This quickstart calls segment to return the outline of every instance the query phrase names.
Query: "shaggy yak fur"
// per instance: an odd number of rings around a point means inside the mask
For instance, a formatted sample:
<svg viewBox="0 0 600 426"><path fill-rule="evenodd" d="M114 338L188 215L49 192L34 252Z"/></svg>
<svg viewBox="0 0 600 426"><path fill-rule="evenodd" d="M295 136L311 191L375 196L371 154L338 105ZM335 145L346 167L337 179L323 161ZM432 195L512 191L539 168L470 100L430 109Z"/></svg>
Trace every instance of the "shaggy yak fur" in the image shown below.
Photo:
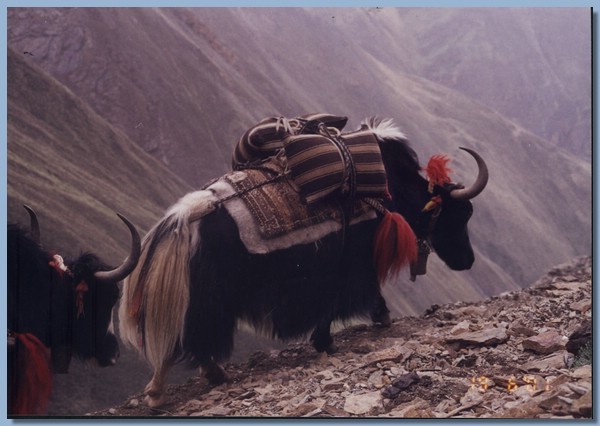
<svg viewBox="0 0 600 426"><path fill-rule="evenodd" d="M7 239L8 328L9 332L8 363L8 416L43 415L46 411L52 387L52 373L67 373L72 355L83 360L93 361L101 367L114 365L119 355L119 345L113 332L112 317L113 308L119 297L118 281L124 278L123 274L113 275L109 266L101 262L95 254L87 253L74 260L65 262L45 250L17 225L9 225ZM139 255L139 237L131 225L126 223L131 231ZM98 271L107 271L98 279Z"/></svg>
<svg viewBox="0 0 600 426"><path fill-rule="evenodd" d="M450 194L461 187L438 175L433 181L422 176L417 156L402 133L388 120L369 119L363 124L377 135L388 181L390 199L384 202L387 212L331 232L315 241L303 242L266 253L251 252L241 239L244 224L238 224L219 195L224 193L219 180L206 189L188 194L172 207L143 240L140 262L125 282L119 313L121 338L141 351L154 369L154 376L145 389L147 404L157 406L165 402L165 380L170 367L177 362L186 361L191 367L201 367L209 381L216 384L226 380L226 375L217 363L227 359L232 351L234 333L239 322L250 324L255 330L282 340L308 335L316 351L335 352L335 346L330 331L332 321L370 315L375 320L385 319L389 312L380 293L383 281L393 279L396 275L380 268L381 263L394 270L407 261L406 250L415 252L416 239L427 241L451 269L469 269L475 260L468 235L467 223L472 213L472 203L466 199L456 199ZM437 161L436 170L444 169L445 163ZM388 253L389 261L381 261L381 256L386 256L386 244ZM410 226L403 226L404 217Z"/></svg>

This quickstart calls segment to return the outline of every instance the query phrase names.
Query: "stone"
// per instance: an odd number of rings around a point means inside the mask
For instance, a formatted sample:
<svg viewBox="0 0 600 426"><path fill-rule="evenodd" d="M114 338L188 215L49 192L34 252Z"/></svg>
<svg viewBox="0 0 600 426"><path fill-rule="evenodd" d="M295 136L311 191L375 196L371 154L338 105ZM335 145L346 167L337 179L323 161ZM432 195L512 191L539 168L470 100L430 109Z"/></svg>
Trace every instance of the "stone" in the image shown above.
<svg viewBox="0 0 600 426"><path fill-rule="evenodd" d="M569 354L566 350L564 351L560 351L540 359L535 359L519 366L520 369L524 371L546 371L554 369L561 369L565 368L565 356Z"/></svg>
<svg viewBox="0 0 600 426"><path fill-rule="evenodd" d="M586 289L587 285L586 283L576 282L558 282L551 284L554 289L566 291L574 291Z"/></svg>
<svg viewBox="0 0 600 426"><path fill-rule="evenodd" d="M470 329L470 322L466 320L464 320L455 325L450 331L450 334L454 335L469 331Z"/></svg>
<svg viewBox="0 0 600 426"><path fill-rule="evenodd" d="M399 362L408 359L413 352L413 350L405 346L396 345L391 347L387 348L367 354L364 358L365 364L370 364L378 362L390 360L392 361Z"/></svg>
<svg viewBox="0 0 600 426"><path fill-rule="evenodd" d="M522 343L524 349L532 351L539 354L550 354L565 348L568 338L560 334L555 330L550 330L523 340Z"/></svg>
<svg viewBox="0 0 600 426"><path fill-rule="evenodd" d="M311 403L304 403L295 408L290 414L293 417L301 417L306 415L320 408L316 405Z"/></svg>
<svg viewBox="0 0 600 426"><path fill-rule="evenodd" d="M273 392L274 388L274 386L273 385L269 383L264 387L258 387L254 388L254 391L259 394L262 395L264 395Z"/></svg>
<svg viewBox="0 0 600 426"><path fill-rule="evenodd" d="M580 312L586 312L591 309L592 303L590 298L575 302L574 302L570 305L570 309Z"/></svg>
<svg viewBox="0 0 600 426"><path fill-rule="evenodd" d="M486 313L487 309L483 306L466 306L468 307L459 308L456 312L456 313L458 317L467 316L481 317L482 316Z"/></svg>
<svg viewBox="0 0 600 426"><path fill-rule="evenodd" d="M582 379L591 379L592 377L592 366L588 364L580 367L574 370L571 374L572 377Z"/></svg>
<svg viewBox="0 0 600 426"><path fill-rule="evenodd" d="M515 326L511 326L509 330L509 334L516 336L521 336L530 337L536 335L536 331L534 329L527 327L519 325L513 325Z"/></svg>
<svg viewBox="0 0 600 426"><path fill-rule="evenodd" d="M588 392L575 401L573 403L571 409L573 413L581 415L585 417L592 417L592 391L588 391Z"/></svg>
<svg viewBox="0 0 600 426"><path fill-rule="evenodd" d="M456 343L462 346L494 346L506 342L509 338L506 329L493 327L492 328L488 328L478 331L461 333L455 336L446 338L446 342L451 343Z"/></svg>
<svg viewBox="0 0 600 426"><path fill-rule="evenodd" d="M417 397L412 401L405 403L393 408L386 416L392 417L405 418L419 418L426 417L424 414L428 411L430 411L430 407L429 403L421 398ZM428 417L433 417L430 414Z"/></svg>
<svg viewBox="0 0 600 426"><path fill-rule="evenodd" d="M341 409L331 405L326 404L321 408L322 412L326 413L334 417L348 417L348 413L345 411Z"/></svg>
<svg viewBox="0 0 600 426"><path fill-rule="evenodd" d="M190 414L192 415L207 416L222 417L229 416L232 412L231 408L220 406L215 407L209 408L201 412Z"/></svg>
<svg viewBox="0 0 600 426"><path fill-rule="evenodd" d="M382 397L379 391L360 394L353 394L347 397L344 404L344 410L348 413L357 415L361 415L369 413L372 409L378 408L382 406Z"/></svg>
<svg viewBox="0 0 600 426"><path fill-rule="evenodd" d="M344 365L344 363L337 358L333 357L331 357L330 356L329 361L336 369L339 369L343 367Z"/></svg>
<svg viewBox="0 0 600 426"><path fill-rule="evenodd" d="M373 386L378 389L382 388L384 385L383 371L379 370L376 371L370 375L367 382Z"/></svg>

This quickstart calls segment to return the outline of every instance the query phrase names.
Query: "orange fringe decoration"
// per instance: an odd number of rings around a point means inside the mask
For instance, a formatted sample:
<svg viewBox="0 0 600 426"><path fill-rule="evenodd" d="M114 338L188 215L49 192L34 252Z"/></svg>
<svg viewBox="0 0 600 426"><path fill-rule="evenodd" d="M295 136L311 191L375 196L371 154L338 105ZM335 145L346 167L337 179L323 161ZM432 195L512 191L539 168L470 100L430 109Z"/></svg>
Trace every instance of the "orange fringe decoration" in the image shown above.
<svg viewBox="0 0 600 426"><path fill-rule="evenodd" d="M430 159L425 169L425 171L429 181L429 191L432 192L434 185L442 185L451 181L449 174L453 171L447 166L450 160L447 155L433 155Z"/></svg>
<svg viewBox="0 0 600 426"><path fill-rule="evenodd" d="M412 262L416 261L417 255L417 239L412 229L403 216L395 212L387 211L377 229L374 242L374 263L376 268L379 284L383 285L388 275L398 273L403 267Z"/></svg>
<svg viewBox="0 0 600 426"><path fill-rule="evenodd" d="M8 415L44 415L47 411L48 404L52 389L52 372L51 372L49 351L37 337L29 333L23 334L15 333L15 337L18 341L16 350L18 350L17 357L15 389L11 389L13 399L8 410Z"/></svg>

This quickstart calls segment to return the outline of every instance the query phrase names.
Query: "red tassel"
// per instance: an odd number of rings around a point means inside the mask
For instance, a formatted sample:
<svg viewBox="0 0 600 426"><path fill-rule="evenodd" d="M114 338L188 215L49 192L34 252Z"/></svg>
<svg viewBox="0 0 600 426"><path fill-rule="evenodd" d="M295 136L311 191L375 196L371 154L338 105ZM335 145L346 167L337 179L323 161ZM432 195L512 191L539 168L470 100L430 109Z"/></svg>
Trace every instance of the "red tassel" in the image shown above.
<svg viewBox="0 0 600 426"><path fill-rule="evenodd" d="M17 353L16 378L15 383L16 387L11 405L8 409L9 415L41 415L46 414L52 388L52 372L51 372L49 351L38 338L31 334L14 334L20 344L17 344Z"/></svg>
<svg viewBox="0 0 600 426"><path fill-rule="evenodd" d="M450 160L446 155L433 155L430 159L425 170L429 181L429 189L431 193L434 185L442 185L451 182L449 175L452 171L447 165Z"/></svg>
<svg viewBox="0 0 600 426"><path fill-rule="evenodd" d="M387 211L376 231L374 246L374 261L380 285L384 284L386 277L390 274L397 274L403 267L416 260L417 256L417 244L416 237L411 227L401 215L395 212L391 212Z"/></svg>

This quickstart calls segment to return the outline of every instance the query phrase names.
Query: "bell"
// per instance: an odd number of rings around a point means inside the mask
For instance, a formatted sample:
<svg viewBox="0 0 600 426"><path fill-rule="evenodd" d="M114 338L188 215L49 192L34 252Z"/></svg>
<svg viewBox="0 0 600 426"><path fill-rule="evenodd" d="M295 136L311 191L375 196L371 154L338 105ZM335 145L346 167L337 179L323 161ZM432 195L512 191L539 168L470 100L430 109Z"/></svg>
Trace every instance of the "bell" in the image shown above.
<svg viewBox="0 0 600 426"><path fill-rule="evenodd" d="M418 247L418 253L416 261L410 264L410 280L414 282L418 275L425 275L427 271L427 265L428 257L431 251L428 243L423 240L419 240Z"/></svg>

